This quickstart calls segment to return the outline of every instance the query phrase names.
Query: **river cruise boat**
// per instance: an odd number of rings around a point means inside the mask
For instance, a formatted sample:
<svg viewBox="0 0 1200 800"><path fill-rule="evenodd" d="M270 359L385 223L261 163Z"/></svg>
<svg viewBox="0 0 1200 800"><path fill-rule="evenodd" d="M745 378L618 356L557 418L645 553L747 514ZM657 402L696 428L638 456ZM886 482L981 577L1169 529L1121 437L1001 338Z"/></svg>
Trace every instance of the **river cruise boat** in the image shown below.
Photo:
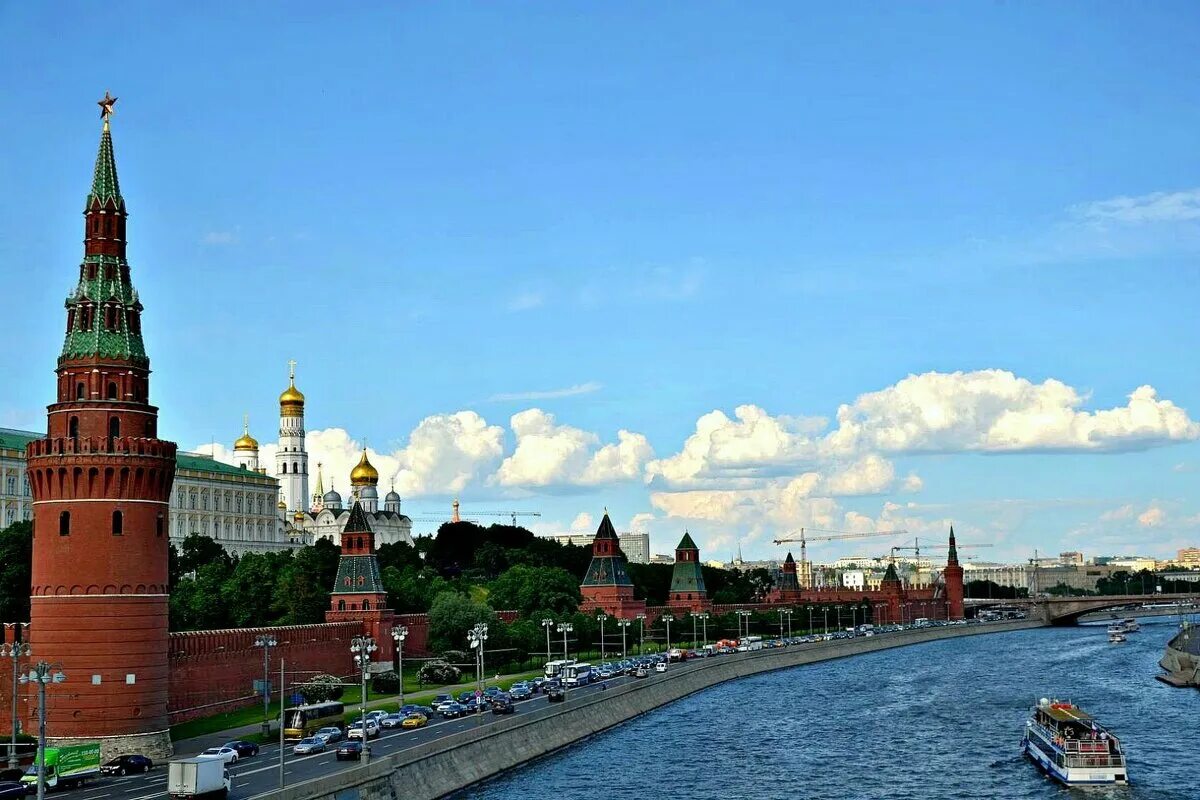
<svg viewBox="0 0 1200 800"><path fill-rule="evenodd" d="M1068 702L1053 701L1044 698L1039 701L1027 723L1022 745L1025 752L1047 775L1067 786L1118 784L1128 784L1125 757L1119 739L1078 707Z"/></svg>
<svg viewBox="0 0 1200 800"><path fill-rule="evenodd" d="M1126 633L1136 632L1140 630L1140 626L1135 618L1125 618L1122 623L1122 627Z"/></svg>
<svg viewBox="0 0 1200 800"><path fill-rule="evenodd" d="M1123 626L1119 625L1109 626L1107 632L1109 643L1125 643L1127 640Z"/></svg>

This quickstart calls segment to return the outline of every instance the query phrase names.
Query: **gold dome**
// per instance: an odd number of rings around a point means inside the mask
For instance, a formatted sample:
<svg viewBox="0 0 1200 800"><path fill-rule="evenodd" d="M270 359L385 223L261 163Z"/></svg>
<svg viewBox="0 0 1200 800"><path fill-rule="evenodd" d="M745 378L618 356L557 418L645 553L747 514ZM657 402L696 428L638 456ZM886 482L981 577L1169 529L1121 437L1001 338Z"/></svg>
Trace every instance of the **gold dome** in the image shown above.
<svg viewBox="0 0 1200 800"><path fill-rule="evenodd" d="M373 485L377 485L379 480L379 473L368 460L367 452L365 448L358 464L351 472L351 482L353 486Z"/></svg>
<svg viewBox="0 0 1200 800"><path fill-rule="evenodd" d="M302 416L305 402L305 396L295 386L294 379L295 375L294 370L295 361L290 362L290 370L289 387L281 394L279 399L282 416Z"/></svg>
<svg viewBox="0 0 1200 800"><path fill-rule="evenodd" d="M294 521L299 522L304 520L305 516L304 512L298 509L293 516Z"/></svg>
<svg viewBox="0 0 1200 800"><path fill-rule="evenodd" d="M251 450L256 452L259 448L259 442L251 436L248 431L248 419L244 425L244 432L242 436L234 442L234 447L235 451Z"/></svg>
<svg viewBox="0 0 1200 800"><path fill-rule="evenodd" d="M286 510L286 502L281 499L277 505L277 509L282 510Z"/></svg>

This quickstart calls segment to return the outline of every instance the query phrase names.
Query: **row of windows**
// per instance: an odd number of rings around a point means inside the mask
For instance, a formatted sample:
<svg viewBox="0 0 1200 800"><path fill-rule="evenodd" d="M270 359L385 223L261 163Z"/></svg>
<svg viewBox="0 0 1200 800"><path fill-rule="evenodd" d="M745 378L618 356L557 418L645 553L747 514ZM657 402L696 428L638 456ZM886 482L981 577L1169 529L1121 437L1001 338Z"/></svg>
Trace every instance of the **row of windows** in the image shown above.
<svg viewBox="0 0 1200 800"><path fill-rule="evenodd" d="M120 510L113 510L111 517L111 533L115 536L120 536L124 534L124 513ZM59 536L71 536L71 511L61 511L59 518ZM164 515L160 512L156 518L156 536L162 537L164 530Z"/></svg>
<svg viewBox="0 0 1200 800"><path fill-rule="evenodd" d="M223 510L229 512L243 513L243 511L264 515L268 513L266 496L261 494L256 497L244 497L241 493L225 492L213 490L212 510L217 511ZM210 495L207 489L198 490L193 489L189 491L177 491L175 505L182 509L199 510L206 511L210 510Z"/></svg>
<svg viewBox="0 0 1200 800"><path fill-rule="evenodd" d="M303 474L307 475L307 464L303 464L303 470L301 467L300 462L292 462L291 474ZM281 474L288 474L288 466L287 462L283 462L281 466Z"/></svg>
<svg viewBox="0 0 1200 800"><path fill-rule="evenodd" d="M215 521L205 520L190 521L177 517L175 535L181 539L193 533L236 541L268 541L272 539L269 529L271 527L263 523L248 524L244 525L240 520L235 523Z"/></svg>
<svg viewBox="0 0 1200 800"><path fill-rule="evenodd" d="M7 476L5 482L6 494L10 495L16 495L17 491L17 476ZM23 496L29 496L31 493L27 477L23 482Z"/></svg>

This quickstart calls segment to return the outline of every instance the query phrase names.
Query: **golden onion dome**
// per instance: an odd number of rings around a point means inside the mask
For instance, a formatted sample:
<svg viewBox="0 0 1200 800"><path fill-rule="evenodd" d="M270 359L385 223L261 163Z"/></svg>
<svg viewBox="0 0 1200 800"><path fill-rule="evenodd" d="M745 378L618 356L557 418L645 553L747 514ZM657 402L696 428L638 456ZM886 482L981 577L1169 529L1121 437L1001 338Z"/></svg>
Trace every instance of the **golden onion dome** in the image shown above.
<svg viewBox="0 0 1200 800"><path fill-rule="evenodd" d="M246 431L239 439L234 442L234 451L257 451L259 448L259 442Z"/></svg>
<svg viewBox="0 0 1200 800"><path fill-rule="evenodd" d="M293 516L294 521L299 522L304 520L305 516L304 512L298 509Z"/></svg>
<svg viewBox="0 0 1200 800"><path fill-rule="evenodd" d="M281 394L279 399L282 416L302 416L305 401L305 397L295 386L294 380L295 376L295 362L291 361L289 365L289 387Z"/></svg>
<svg viewBox="0 0 1200 800"><path fill-rule="evenodd" d="M367 452L365 448L359 462L353 469L350 475L352 486L377 485L379 480L379 473L368 460Z"/></svg>
<svg viewBox="0 0 1200 800"><path fill-rule="evenodd" d="M286 502L281 499L278 504L277 507L278 510L282 510L286 511Z"/></svg>

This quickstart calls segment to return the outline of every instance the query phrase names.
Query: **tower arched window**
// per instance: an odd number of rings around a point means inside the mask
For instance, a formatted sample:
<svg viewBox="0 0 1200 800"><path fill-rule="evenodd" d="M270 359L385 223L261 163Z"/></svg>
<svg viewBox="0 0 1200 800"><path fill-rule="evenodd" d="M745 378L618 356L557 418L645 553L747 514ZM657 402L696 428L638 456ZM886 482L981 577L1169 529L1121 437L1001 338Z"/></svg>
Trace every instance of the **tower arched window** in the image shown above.
<svg viewBox="0 0 1200 800"><path fill-rule="evenodd" d="M59 522L59 532L60 536L66 536L70 535L71 516L69 511L64 511L60 513Z"/></svg>
<svg viewBox="0 0 1200 800"><path fill-rule="evenodd" d="M67 319L67 333L70 333L74 327L75 317L75 311L73 308L68 310Z"/></svg>
<svg viewBox="0 0 1200 800"><path fill-rule="evenodd" d="M281 474L287 474L287 464L285 461L282 465L282 470Z"/></svg>
<svg viewBox="0 0 1200 800"><path fill-rule="evenodd" d="M123 535L123 512L119 510L112 511L112 535L117 536Z"/></svg>
<svg viewBox="0 0 1200 800"><path fill-rule="evenodd" d="M78 439L79 419L75 416L69 417L68 432L68 436L73 439Z"/></svg>
<svg viewBox="0 0 1200 800"><path fill-rule="evenodd" d="M362 606L362 610L370 610L370 601L366 599L364 599Z"/></svg>
<svg viewBox="0 0 1200 800"><path fill-rule="evenodd" d="M293 473L295 474L299 474L300 472L298 462L293 462Z"/></svg>
<svg viewBox="0 0 1200 800"><path fill-rule="evenodd" d="M81 401L85 399L85 384L82 382L78 382L76 385L76 399Z"/></svg>
<svg viewBox="0 0 1200 800"><path fill-rule="evenodd" d="M118 386L115 381L111 381L108 383L107 394L107 399L112 400L118 400Z"/></svg>
<svg viewBox="0 0 1200 800"><path fill-rule="evenodd" d="M344 599L339 599L338 604L338 611L346 611L346 603Z"/></svg>
<svg viewBox="0 0 1200 800"><path fill-rule="evenodd" d="M156 519L156 537L160 538L164 535L165 520L163 512L158 512Z"/></svg>
<svg viewBox="0 0 1200 800"><path fill-rule="evenodd" d="M110 418L109 425L109 436L114 439L120 436L120 419L114 416Z"/></svg>

